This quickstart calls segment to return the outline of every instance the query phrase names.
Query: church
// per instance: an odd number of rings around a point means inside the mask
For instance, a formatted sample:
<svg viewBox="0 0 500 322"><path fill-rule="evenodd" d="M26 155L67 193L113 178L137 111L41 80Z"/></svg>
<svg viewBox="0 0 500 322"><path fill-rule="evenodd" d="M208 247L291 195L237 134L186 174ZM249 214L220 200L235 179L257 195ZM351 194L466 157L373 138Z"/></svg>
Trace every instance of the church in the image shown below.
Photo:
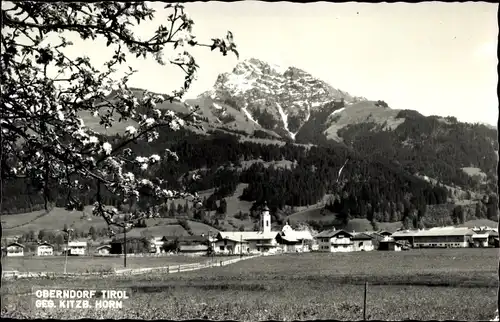
<svg viewBox="0 0 500 322"><path fill-rule="evenodd" d="M213 248L215 254L236 255L240 254L242 255L257 254L261 253L266 254L273 254L286 251L295 251L299 249L306 249L304 239L311 240L313 239L309 232L296 232L287 224L282 231L272 231L271 224L271 217L268 206L265 203L261 211L260 223L260 227L259 231L222 231L218 233Z"/></svg>

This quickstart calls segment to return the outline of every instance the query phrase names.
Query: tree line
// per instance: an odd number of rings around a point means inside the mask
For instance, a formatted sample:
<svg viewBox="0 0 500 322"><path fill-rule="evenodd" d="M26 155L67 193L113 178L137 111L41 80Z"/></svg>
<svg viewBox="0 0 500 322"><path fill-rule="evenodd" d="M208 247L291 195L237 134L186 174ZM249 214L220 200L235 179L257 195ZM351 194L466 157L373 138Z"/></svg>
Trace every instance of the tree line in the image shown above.
<svg viewBox="0 0 500 322"><path fill-rule="evenodd" d="M273 212L281 210L286 206L302 206L316 204L327 194L335 195L328 207L346 218L366 218L373 221L406 221L418 222L425 214L426 206L446 203L450 193L440 181L435 185L414 176L397 162L373 155L354 152L342 145L316 146L309 148L289 143L282 145L268 145L251 142L241 142L233 135L218 132L205 136L183 130L177 131L161 130L160 139L149 145L130 143L129 147L139 155L148 155L162 151L167 148L176 152L180 161L166 160L156 168L149 169L149 175L152 179L157 176L166 180L176 189L184 186L188 191L197 191L216 188L215 192L204 202L205 210L215 211L220 215L225 214L223 198L233 194L239 183L247 183L248 187L243 192L240 199L260 203L266 200ZM6 189L5 208L12 212L19 208L23 209L39 200L40 196L30 194L25 182L20 181ZM171 217L176 213L186 213L195 220L203 221L207 215L199 210L195 213L186 206L167 204L161 210L162 216ZM241 162L257 159L267 162L285 160L295 161L295 165L288 169L271 166L267 167L261 163L256 163L244 170ZM95 187L89 186L88 190L78 195L83 205L92 204ZM122 202L110 194L104 193L106 204L120 206ZM64 192L54 189L58 206L63 206L66 201ZM350 159L339 178L338 171L348 157ZM201 180L191 180L190 176L193 172L201 175ZM418 215L410 216L414 212Z"/></svg>

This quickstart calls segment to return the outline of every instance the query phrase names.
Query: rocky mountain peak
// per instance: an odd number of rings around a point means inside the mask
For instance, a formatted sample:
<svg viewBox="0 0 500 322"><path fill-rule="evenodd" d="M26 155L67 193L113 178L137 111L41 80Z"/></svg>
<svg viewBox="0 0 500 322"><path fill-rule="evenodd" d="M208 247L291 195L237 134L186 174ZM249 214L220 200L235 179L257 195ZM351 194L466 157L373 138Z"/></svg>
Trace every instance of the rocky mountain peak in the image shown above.
<svg viewBox="0 0 500 322"><path fill-rule="evenodd" d="M219 75L214 85L213 89L201 95L203 97L208 97L216 104L226 103L253 123L282 136L294 138L296 134L314 112L320 112L328 102L343 100L347 105L366 99L353 96L346 92L335 88L305 71L293 66L280 66L255 58L250 58L240 61L231 72Z"/></svg>

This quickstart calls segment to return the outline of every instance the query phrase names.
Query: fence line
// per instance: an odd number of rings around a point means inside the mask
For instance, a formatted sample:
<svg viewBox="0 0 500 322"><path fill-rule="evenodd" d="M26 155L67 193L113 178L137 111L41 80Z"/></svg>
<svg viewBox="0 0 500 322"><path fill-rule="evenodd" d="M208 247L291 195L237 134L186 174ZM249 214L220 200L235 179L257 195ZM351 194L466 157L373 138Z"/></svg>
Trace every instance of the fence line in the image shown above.
<svg viewBox="0 0 500 322"><path fill-rule="evenodd" d="M151 272L156 272L158 271L166 273L173 273L190 271L202 269L211 267L224 266L244 260L254 258L262 255L255 255L253 256L249 256L222 261L219 261L219 263L211 261L207 261L203 263L184 264L176 265L171 265L163 267L157 267L132 269L123 269L115 270L115 275L134 275Z"/></svg>
<svg viewBox="0 0 500 322"><path fill-rule="evenodd" d="M70 273L50 272L20 272L15 270L2 272L2 278L8 279L13 278L30 278L53 277L65 277L98 276L106 277L113 276L136 275L154 272L159 272L169 274L197 270L212 267L220 267L235 263L244 260L261 256L259 253L259 255L247 256L228 260L214 261L206 261L202 263L180 264L160 267L117 269L113 269L115 271L107 272Z"/></svg>

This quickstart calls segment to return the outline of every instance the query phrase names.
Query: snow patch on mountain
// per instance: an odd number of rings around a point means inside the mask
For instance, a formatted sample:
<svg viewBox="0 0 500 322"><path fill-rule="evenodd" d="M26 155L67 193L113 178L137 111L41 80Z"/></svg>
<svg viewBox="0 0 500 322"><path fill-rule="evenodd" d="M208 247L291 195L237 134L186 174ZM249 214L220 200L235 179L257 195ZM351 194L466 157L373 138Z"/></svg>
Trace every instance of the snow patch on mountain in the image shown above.
<svg viewBox="0 0 500 322"><path fill-rule="evenodd" d="M254 58L249 58L238 63L230 73L220 74L211 92L206 92L205 97L209 96L214 100L218 101L224 108L220 109L214 104L212 112L218 115L225 110L227 104L236 109L235 113L258 124L253 114L256 110L265 111L279 124L279 128L292 138L296 136L291 130L288 123L293 121L293 130L298 132L303 125L326 104L335 100L353 101L354 97L348 93L334 88L325 82L298 68L289 66L285 67L281 65L270 63Z"/></svg>
<svg viewBox="0 0 500 322"><path fill-rule="evenodd" d="M288 68L289 67L285 67L275 64L270 64L270 67L277 73L281 75L285 73L285 72Z"/></svg>
<svg viewBox="0 0 500 322"><path fill-rule="evenodd" d="M215 109L219 110L223 110L223 107L218 104L214 102L213 105L215 108Z"/></svg>
<svg viewBox="0 0 500 322"><path fill-rule="evenodd" d="M331 116L339 113L343 111L344 109L345 111L345 107L341 108L332 112L331 115Z"/></svg>
<svg viewBox="0 0 500 322"><path fill-rule="evenodd" d="M310 119L311 113L310 107L311 106L307 105L307 112L306 117L304 121L304 123L308 121Z"/></svg>
<svg viewBox="0 0 500 322"><path fill-rule="evenodd" d="M259 125L259 124L255 119L254 120L252 116L246 108L246 106L241 108L243 109L242 110L248 118L249 119L255 123L255 124Z"/></svg>
<svg viewBox="0 0 500 322"><path fill-rule="evenodd" d="M250 75L251 75L251 71L246 71L245 73L241 74L233 74L235 73L229 74L229 75L225 84L234 94L238 94L243 93L253 88L254 87L255 79L249 79Z"/></svg>
<svg viewBox="0 0 500 322"><path fill-rule="evenodd" d="M281 116L283 123L284 128L289 134L292 139L296 139L295 138L296 133L293 133L289 130L288 125L288 116L284 111L279 103L276 103L277 107L278 107L278 111Z"/></svg>

